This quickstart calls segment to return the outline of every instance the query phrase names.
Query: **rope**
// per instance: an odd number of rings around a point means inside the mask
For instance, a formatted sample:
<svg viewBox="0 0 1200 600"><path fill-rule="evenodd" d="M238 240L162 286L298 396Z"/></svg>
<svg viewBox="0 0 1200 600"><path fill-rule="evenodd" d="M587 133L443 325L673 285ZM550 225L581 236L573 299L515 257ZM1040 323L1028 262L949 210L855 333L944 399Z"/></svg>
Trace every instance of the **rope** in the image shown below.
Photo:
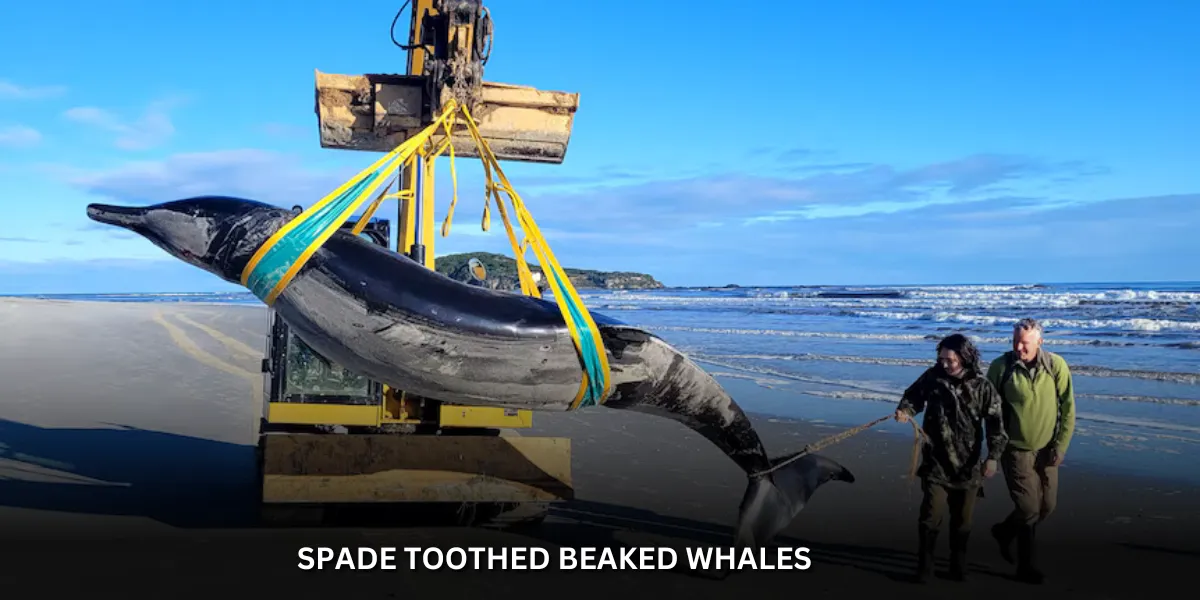
<svg viewBox="0 0 1200 600"><path fill-rule="evenodd" d="M910 464L909 479L912 480L916 478L916 472L919 466L920 458L920 449L924 441L928 441L926 435L916 423L916 419L910 419L910 423L912 427L914 435L913 446Z"/></svg>
<svg viewBox="0 0 1200 600"><path fill-rule="evenodd" d="M776 465L752 475L752 477L764 476L780 469L803 457L845 440L871 428L885 421L893 419L893 415L887 415L865 424L854 427L842 432L822 439L812 444L807 445L799 452ZM916 477L916 471L919 465L920 451L924 436L924 432L917 425L915 419L909 421L913 428L914 436L909 476L911 480Z"/></svg>

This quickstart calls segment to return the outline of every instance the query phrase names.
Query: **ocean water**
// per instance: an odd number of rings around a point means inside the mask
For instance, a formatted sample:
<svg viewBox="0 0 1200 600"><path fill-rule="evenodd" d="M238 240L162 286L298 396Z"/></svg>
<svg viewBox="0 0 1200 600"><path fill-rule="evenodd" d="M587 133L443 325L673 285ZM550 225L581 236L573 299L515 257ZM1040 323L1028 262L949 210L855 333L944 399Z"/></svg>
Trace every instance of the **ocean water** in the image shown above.
<svg viewBox="0 0 1200 600"><path fill-rule="evenodd" d="M846 425L866 422L892 411L903 390L934 361L937 341L956 331L974 339L987 362L1011 348L1012 324L1024 317L1038 318L1046 327L1044 347L1063 356L1072 368L1077 410L1077 433L1070 450L1074 458L1125 470L1200 481L1194 458L1200 450L1200 283L1013 285L705 288L589 293L585 299L591 309L645 327L664 337L711 371L747 409L783 416L825 420Z"/></svg>
<svg viewBox="0 0 1200 600"><path fill-rule="evenodd" d="M671 342L716 375L747 410L781 417L813 419L852 425L890 413L904 388L934 361L937 340L958 331L974 338L987 362L1010 348L1012 324L1022 317L1035 317L1046 325L1046 348L1063 356L1072 367L1077 403L1077 437L1073 444L1087 460L1144 469L1145 460L1129 461L1131 454L1151 455L1160 469L1193 471L1200 440L1200 283L915 286L678 288L649 291L585 290L580 294L590 309L650 330ZM187 302L259 304L249 293L105 295L70 298L129 302Z"/></svg>

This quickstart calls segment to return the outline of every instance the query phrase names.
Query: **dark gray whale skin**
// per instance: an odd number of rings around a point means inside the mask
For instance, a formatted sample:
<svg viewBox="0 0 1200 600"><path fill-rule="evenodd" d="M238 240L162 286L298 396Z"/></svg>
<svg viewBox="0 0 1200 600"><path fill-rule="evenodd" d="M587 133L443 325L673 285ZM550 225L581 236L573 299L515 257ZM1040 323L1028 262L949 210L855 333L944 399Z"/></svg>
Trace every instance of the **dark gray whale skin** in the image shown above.
<svg viewBox="0 0 1200 600"><path fill-rule="evenodd" d="M450 403L551 411L568 411L580 387L583 367L556 303L457 282L406 257L341 230L328 239L277 298L272 306L300 339L334 362L393 387ZM848 469L825 457L806 456L768 475L758 475L783 459L770 460L749 418L713 377L657 336L592 312L610 361L612 392L603 407L661 416L680 423L708 439L748 475L749 483L741 506L736 536L739 547L760 547L789 525L818 487L831 480L855 481ZM92 204L86 208L90 219L131 230L183 261L241 286L241 273L259 247L295 215L284 208L240 198L203 196L143 207Z"/></svg>

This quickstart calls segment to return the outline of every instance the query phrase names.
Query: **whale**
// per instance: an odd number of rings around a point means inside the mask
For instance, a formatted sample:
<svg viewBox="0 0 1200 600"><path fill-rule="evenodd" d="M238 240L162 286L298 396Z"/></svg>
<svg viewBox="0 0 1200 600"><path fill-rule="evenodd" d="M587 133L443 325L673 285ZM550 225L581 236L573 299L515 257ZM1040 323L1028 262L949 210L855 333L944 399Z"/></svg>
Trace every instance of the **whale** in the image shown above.
<svg viewBox="0 0 1200 600"><path fill-rule="evenodd" d="M399 253L340 229L324 242L270 305L296 336L328 360L397 389L455 404L549 411L571 411L584 373L567 325L557 305L547 300L458 282ZM724 453L748 477L733 533L736 548L757 549L767 545L797 517L820 486L831 481L854 482L855 477L846 467L827 457L800 451L772 459L746 413L711 375L661 337L615 319L592 312L609 361L611 392L599 408L628 411L672 420L697 433ZM198 196L150 205L89 204L86 213L91 220L134 232L176 258L234 284L242 285L241 274L257 250L297 213L261 201L225 196Z"/></svg>

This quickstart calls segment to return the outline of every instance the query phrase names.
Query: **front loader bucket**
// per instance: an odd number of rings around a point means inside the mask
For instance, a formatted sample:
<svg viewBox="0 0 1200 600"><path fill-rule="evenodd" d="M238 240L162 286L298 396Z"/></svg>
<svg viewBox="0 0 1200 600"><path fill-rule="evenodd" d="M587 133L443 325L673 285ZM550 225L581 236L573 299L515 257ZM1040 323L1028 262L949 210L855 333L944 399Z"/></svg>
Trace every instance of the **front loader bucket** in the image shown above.
<svg viewBox="0 0 1200 600"><path fill-rule="evenodd" d="M351 75L329 74L316 71L316 102L321 146L325 148L380 152L390 152L433 120L426 103L424 78L404 75ZM541 90L531 87L483 81L481 100L472 113L497 159L501 161L560 163L564 160L579 102L579 94ZM478 148L466 130L455 132L453 141L455 156L478 158Z"/></svg>

